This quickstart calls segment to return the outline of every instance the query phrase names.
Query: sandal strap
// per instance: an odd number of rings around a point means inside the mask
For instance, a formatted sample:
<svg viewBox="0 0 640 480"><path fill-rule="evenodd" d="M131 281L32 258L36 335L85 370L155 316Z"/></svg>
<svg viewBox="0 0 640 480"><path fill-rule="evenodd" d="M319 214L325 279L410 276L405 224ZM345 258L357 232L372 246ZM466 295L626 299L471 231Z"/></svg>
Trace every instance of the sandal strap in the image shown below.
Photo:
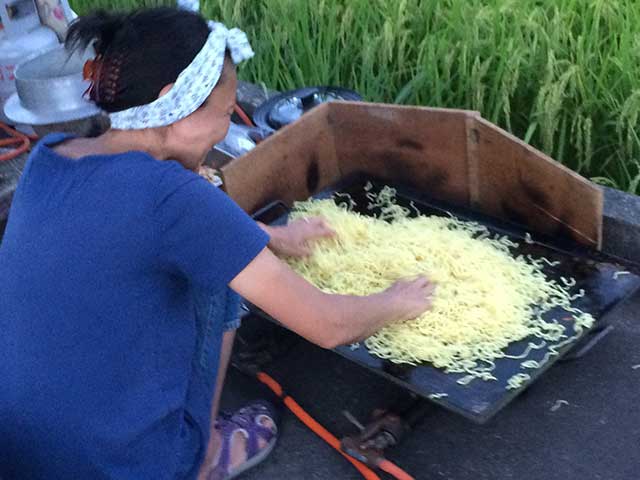
<svg viewBox="0 0 640 480"><path fill-rule="evenodd" d="M219 418L216 423L216 429L220 433L221 439L221 445L216 468L220 478L224 478L228 474L231 467L231 450L233 437L240 429L228 420ZM215 476L212 478L218 478Z"/></svg>
<svg viewBox="0 0 640 480"><path fill-rule="evenodd" d="M275 422L275 413L273 407L269 403L262 401L257 401L238 410L233 416L255 416L264 415L274 420Z"/></svg>
<svg viewBox="0 0 640 480"><path fill-rule="evenodd" d="M259 443L262 438L268 444L275 435L271 429L245 419L238 420L237 418L230 421L238 426L235 431L242 431L247 432L246 443L247 441L246 448L247 457L250 458L259 452L260 448L260 444Z"/></svg>
<svg viewBox="0 0 640 480"><path fill-rule="evenodd" d="M221 437L221 448L216 466L209 480L226 478L231 470L231 455L232 443L235 435L240 432L246 437L246 456L248 461L260 451L259 439L264 440L268 445L277 434L276 421L273 411L267 404L256 402L256 403L243 408L232 415L225 413L218 416L215 426ZM274 426L273 430L261 424L262 416L269 418Z"/></svg>
<svg viewBox="0 0 640 480"><path fill-rule="evenodd" d="M262 439L265 443L269 443L277 433L274 415L269 407L260 403L255 404L242 408L232 416L229 420L241 428L248 433L247 442L247 455L249 459L260 451L259 440ZM261 421L263 417L269 418L275 427L272 429L261 424Z"/></svg>

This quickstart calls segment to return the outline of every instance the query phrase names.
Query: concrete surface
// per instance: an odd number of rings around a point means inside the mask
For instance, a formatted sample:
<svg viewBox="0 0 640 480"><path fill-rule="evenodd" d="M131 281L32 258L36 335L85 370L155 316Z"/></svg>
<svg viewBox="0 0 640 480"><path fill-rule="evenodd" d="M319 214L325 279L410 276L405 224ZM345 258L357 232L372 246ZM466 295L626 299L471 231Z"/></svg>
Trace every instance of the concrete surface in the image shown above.
<svg viewBox="0 0 640 480"><path fill-rule="evenodd" d="M610 188L604 187L605 200L603 226L603 251L612 255L627 259L640 264L640 196L635 196Z"/></svg>
<svg viewBox="0 0 640 480"><path fill-rule="evenodd" d="M640 291L605 318L614 326L614 331L580 360L556 364L523 394L485 425L476 425L461 417L435 407L419 427L402 443L389 453L389 457L418 479L477 480L636 480L640 478L640 321ZM374 408L388 406L404 395L397 387L330 352L324 351L301 340L292 349L266 369L312 415L337 436L354 433L354 429L340 413L346 409L363 421ZM304 479L361 479L354 468L285 410L281 421L281 436L278 447L264 463L242 477L247 480ZM275 399L263 386L232 369L223 394L223 408L231 409L256 398ZM558 400L567 401L558 410L551 410ZM243 329L255 329L256 325L246 324Z"/></svg>

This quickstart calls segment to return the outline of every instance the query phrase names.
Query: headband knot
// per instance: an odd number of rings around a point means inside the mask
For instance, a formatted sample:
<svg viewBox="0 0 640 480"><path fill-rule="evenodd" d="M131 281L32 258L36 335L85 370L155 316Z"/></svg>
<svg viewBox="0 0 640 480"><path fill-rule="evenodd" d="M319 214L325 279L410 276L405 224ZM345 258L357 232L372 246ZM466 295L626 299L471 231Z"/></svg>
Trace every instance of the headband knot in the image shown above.
<svg viewBox="0 0 640 480"><path fill-rule="evenodd" d="M126 130L153 128L167 126L184 118L196 111L205 101L215 87L221 75L224 64L225 52L229 51L232 61L236 64L250 58L254 55L245 33L238 29L227 29L223 24L215 22L208 22L210 33L203 47L193 60L179 75L169 92L149 104L134 107L110 114L111 128ZM90 67L84 66L89 70L94 71L96 67L95 61ZM115 88L115 80L111 88Z"/></svg>

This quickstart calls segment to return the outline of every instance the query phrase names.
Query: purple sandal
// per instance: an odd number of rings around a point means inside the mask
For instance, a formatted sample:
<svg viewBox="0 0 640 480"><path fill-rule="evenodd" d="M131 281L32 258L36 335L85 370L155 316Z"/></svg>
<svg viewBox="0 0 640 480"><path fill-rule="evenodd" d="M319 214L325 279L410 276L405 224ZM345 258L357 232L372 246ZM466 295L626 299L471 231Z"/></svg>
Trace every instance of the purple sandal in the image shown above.
<svg viewBox="0 0 640 480"><path fill-rule="evenodd" d="M221 412L217 419L215 428L220 433L222 440L221 448L216 467L209 474L208 480L229 480L235 478L264 460L274 448L277 440L277 432L275 411L271 405L266 402L260 401L247 406L239 410L232 415ZM231 457L232 439L238 431L246 437L246 451L247 459L235 468L231 467ZM273 429L264 426L262 422L266 417L273 425ZM266 444L261 450L259 447L259 440L263 440Z"/></svg>

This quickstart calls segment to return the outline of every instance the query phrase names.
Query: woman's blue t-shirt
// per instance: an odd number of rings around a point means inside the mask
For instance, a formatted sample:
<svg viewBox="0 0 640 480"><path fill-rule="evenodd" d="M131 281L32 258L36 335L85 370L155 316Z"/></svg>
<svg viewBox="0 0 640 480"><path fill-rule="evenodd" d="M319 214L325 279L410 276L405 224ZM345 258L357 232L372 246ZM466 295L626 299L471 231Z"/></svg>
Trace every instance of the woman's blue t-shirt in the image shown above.
<svg viewBox="0 0 640 480"><path fill-rule="evenodd" d="M58 155L49 146L65 139L57 134L44 139L31 154L13 200L8 223L0 249L0 478L71 478L174 479L185 456L185 430L204 430L188 407L198 340L193 290L207 290L221 298L228 298L228 284L268 244L268 236L225 194L175 161L159 161L142 152L90 156L75 160Z"/></svg>

